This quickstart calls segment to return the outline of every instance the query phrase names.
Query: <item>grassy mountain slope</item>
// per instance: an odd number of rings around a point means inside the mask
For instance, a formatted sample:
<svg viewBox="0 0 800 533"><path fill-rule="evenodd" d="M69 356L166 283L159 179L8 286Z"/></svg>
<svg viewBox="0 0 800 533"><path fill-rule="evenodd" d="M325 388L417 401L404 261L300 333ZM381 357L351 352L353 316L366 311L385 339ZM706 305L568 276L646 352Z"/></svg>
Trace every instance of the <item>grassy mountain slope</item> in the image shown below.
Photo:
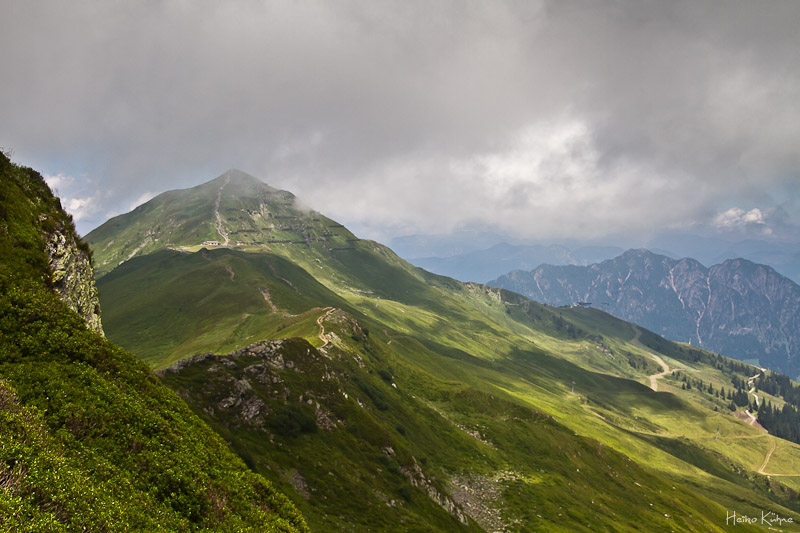
<svg viewBox="0 0 800 533"><path fill-rule="evenodd" d="M249 471L237 456L140 362L88 329L82 319L56 296L45 252L44 237L55 230L75 237L73 224L38 173L14 165L0 154L0 531L304 531L308 527L293 505L267 481Z"/></svg>
<svg viewBox="0 0 800 533"><path fill-rule="evenodd" d="M111 338L161 368L179 359L204 351L225 352L257 340L273 337L303 320L306 312L320 306L346 307L347 302L322 285L300 268L278 256L267 254L251 254L229 249L203 250L197 254L165 250L132 259L98 281L103 297L102 302L109 307L104 313L106 328L114 333Z"/></svg>
<svg viewBox="0 0 800 533"><path fill-rule="evenodd" d="M319 215L296 214L292 244L268 242L189 254L166 251L132 260L99 280L107 333L161 369L191 351L225 353L263 338L296 338L268 353L244 352L218 357L200 357L164 373L164 378L256 469L288 492L312 524L323 529L390 529L399 522L424 531L427 520L438 529L632 530L724 530L727 511L759 517L762 508L798 520L795 478L759 474L793 474L791 461L800 447L777 439L730 412L727 398L712 393L752 377L758 370L709 353L672 343L594 309L552 309L505 290L458 282L414 268L377 243L345 237L346 246L309 236ZM240 231L256 211L268 219L273 206L263 203L227 213L220 235ZM110 232L97 256L126 245ZM198 250L195 244L164 236L175 249ZM161 221L138 218L136 224L158 226ZM246 202L222 195L221 205ZM763 467L773 442L776 449Z"/></svg>
<svg viewBox="0 0 800 533"><path fill-rule="evenodd" d="M565 426L501 393L489 394L455 380L438 378L410 365L361 333L346 316L340 315L322 323L345 342L318 351L301 339L268 344L263 352L244 350L234 355L210 357L163 374L166 383L177 390L221 432L257 471L277 478L283 490L296 495L297 504L317 530L426 530L520 529L557 531L630 530L646 523L651 531L713 528L716 505L690 491L676 490L669 479L654 474L597 441L578 437ZM627 509L619 504L630 499Z"/></svg>

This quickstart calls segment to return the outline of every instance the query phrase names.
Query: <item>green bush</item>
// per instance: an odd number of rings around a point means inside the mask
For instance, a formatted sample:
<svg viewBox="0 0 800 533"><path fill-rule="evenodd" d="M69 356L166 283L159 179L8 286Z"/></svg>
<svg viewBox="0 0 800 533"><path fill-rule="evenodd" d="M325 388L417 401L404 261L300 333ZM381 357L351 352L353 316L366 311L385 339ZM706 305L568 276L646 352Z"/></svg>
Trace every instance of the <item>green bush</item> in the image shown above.
<svg viewBox="0 0 800 533"><path fill-rule="evenodd" d="M303 433L313 433L317 431L317 425L314 416L310 414L303 408L294 404L290 404L283 407L278 411L270 416L268 420L269 427L282 436L295 437Z"/></svg>
<svg viewBox="0 0 800 533"><path fill-rule="evenodd" d="M383 411L388 410L389 406L381 392L373 385L359 376L355 376L353 379L354 383L368 396L375 406L377 408Z"/></svg>

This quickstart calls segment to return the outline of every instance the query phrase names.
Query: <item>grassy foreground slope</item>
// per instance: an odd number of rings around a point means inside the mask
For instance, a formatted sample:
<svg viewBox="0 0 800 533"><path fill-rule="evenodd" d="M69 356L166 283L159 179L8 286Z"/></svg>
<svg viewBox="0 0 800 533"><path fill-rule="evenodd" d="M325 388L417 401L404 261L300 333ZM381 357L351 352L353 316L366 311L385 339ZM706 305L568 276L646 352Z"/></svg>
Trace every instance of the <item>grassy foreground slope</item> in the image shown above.
<svg viewBox="0 0 800 533"><path fill-rule="evenodd" d="M77 240L72 223L38 173L16 166L0 154L0 531L307 531L307 525L295 507L266 480L248 470L219 437L199 420L174 393L161 384L145 365L85 327L84 321L54 295L43 239L54 230Z"/></svg>
<svg viewBox="0 0 800 533"><path fill-rule="evenodd" d="M312 525L324 530L430 530L575 530L723 531L729 513L761 517L761 510L798 521L798 500L792 461L800 449L750 424L743 404L730 411L728 398L717 393L748 381L758 370L713 354L672 343L594 309L551 309L506 291L458 282L413 268L378 243L356 239L343 228L311 212L293 212L265 197L227 195L235 180L218 179L206 185L209 206L219 197L217 236L261 232L254 240L207 250L168 231L159 237L172 248L129 260L99 280L108 335L161 369L188 354L211 351L222 355L262 339L293 339L219 356L202 355L163 373L163 379L221 434L248 463L292 497ZM96 254L110 257L130 244L108 231L97 243ZM128 222L140 228L169 227L160 219L130 214Z"/></svg>
<svg viewBox="0 0 800 533"><path fill-rule="evenodd" d="M293 495L312 528L319 530L419 531L524 530L563 531L634 530L645 526L649 531L714 530L721 508L706 498L651 471L593 439L583 438L553 419L501 393L490 394L456 380L440 378L421 371L372 340L347 316L338 312L321 321L329 335L341 340L317 350L301 339L266 342L227 356L206 357L164 372L164 381L176 390L222 434L256 471L275 478L281 489Z"/></svg>

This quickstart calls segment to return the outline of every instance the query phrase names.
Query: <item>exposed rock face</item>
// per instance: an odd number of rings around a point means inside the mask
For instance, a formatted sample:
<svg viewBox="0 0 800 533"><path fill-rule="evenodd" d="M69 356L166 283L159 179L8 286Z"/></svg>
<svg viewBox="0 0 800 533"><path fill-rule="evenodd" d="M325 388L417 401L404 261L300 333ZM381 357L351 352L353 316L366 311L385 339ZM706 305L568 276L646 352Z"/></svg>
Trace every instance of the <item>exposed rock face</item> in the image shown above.
<svg viewBox="0 0 800 533"><path fill-rule="evenodd" d="M100 314L100 307L97 289L95 285L92 264L88 253L78 247L74 235L56 230L45 236L46 247L53 286L59 297L63 301L83 318L89 328L103 336Z"/></svg>
<svg viewBox="0 0 800 533"><path fill-rule="evenodd" d="M800 374L800 286L768 267L742 259L729 260L709 268L692 259L675 260L644 250L631 250L617 258L585 267L543 265L529 272L514 271L490 283L520 293L535 300L552 305L569 305L578 302L589 302L625 320L637 323L667 338L690 343L739 359L758 358L761 364L793 376Z"/></svg>
<svg viewBox="0 0 800 533"><path fill-rule="evenodd" d="M454 500L443 491L438 488L426 475L415 459L413 463L410 467L401 467L402 472L412 485L424 491L430 499L454 517L463 524L468 525L469 521L465 512Z"/></svg>
<svg viewBox="0 0 800 533"><path fill-rule="evenodd" d="M499 471L494 476L468 475L461 475L453 476L450 481L453 499L465 510L468 515L487 531L496 532L504 532L512 528L517 529L521 524L516 520L504 519L500 504L500 498L506 482L516 480L521 477L514 471Z"/></svg>
<svg viewBox="0 0 800 533"><path fill-rule="evenodd" d="M203 353L178 361L170 367L155 374L162 376L171 373L179 374L188 368L199 365L204 366L207 373L203 390L196 393L206 405L208 413L220 413L228 425L239 427L247 426L263 428L267 418L276 406L295 401L285 382L286 374L303 374L310 372L324 381L330 381L330 370L326 365L326 358L304 340L295 339L262 340L224 355ZM304 391L295 403L313 405L317 426L321 429L334 429L337 425L337 419L325 406L325 401L310 391Z"/></svg>

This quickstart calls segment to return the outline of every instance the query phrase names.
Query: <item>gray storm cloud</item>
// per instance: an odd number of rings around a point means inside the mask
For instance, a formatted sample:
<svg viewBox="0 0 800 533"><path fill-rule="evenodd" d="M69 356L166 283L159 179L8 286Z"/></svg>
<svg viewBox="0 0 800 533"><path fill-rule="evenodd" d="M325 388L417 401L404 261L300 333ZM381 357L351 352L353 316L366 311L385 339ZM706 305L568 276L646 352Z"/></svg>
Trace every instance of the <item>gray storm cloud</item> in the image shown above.
<svg viewBox="0 0 800 533"><path fill-rule="evenodd" d="M0 146L15 148L18 160L71 182L66 203L80 209L79 227L84 231L157 191L193 185L235 166L293 192L317 210L378 235L412 231L431 232L481 223L528 237L591 237L700 223L717 225L757 209L762 213L780 204L796 222L797 194L800 129L800 4L793 2L511 2L331 2L197 1L106 2L78 1L1 2L0 43L5 51Z"/></svg>

